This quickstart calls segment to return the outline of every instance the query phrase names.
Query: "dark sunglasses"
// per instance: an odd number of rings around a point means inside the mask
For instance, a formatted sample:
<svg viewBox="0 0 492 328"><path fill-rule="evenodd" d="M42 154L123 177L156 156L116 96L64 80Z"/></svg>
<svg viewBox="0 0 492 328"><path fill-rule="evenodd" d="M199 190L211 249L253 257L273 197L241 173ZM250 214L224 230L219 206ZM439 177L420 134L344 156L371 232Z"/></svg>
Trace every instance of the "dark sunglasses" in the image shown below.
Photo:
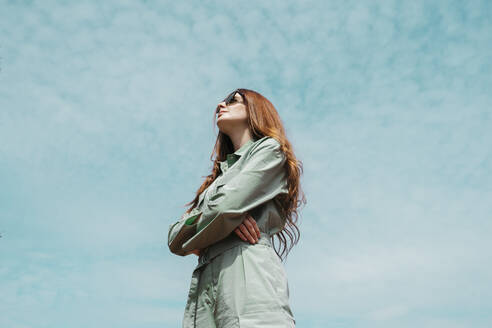
<svg viewBox="0 0 492 328"><path fill-rule="evenodd" d="M223 101L224 101L226 106L227 106L236 101L235 97L236 93L239 93L243 98L244 100L244 95L237 89L236 89L227 96ZM220 107L218 106L216 110L216 114L220 111Z"/></svg>

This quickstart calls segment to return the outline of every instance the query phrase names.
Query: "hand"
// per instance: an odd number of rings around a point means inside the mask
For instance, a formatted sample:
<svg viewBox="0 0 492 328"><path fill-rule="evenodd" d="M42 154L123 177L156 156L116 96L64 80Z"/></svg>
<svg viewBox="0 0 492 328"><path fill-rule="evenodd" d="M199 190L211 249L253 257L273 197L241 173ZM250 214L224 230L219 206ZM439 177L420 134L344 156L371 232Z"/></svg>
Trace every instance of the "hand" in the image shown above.
<svg viewBox="0 0 492 328"><path fill-rule="evenodd" d="M248 213L246 217L243 221L234 231L241 239L245 241L249 241L252 245L259 241L258 240L260 236L260 231L255 220Z"/></svg>

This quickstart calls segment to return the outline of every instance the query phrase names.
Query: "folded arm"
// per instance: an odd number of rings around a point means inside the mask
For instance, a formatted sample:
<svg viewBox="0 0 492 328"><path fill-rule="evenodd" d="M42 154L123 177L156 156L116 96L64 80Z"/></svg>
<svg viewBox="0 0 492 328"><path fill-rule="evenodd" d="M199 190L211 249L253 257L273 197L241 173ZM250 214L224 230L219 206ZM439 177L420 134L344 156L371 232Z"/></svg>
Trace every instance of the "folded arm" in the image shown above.
<svg viewBox="0 0 492 328"><path fill-rule="evenodd" d="M214 190L209 190L208 201L204 200L200 210L193 211L182 216L181 220L170 226L168 242L171 251L176 254L183 255L195 249L202 249L228 236L246 217L248 211L272 199L279 194L288 192L284 166L286 158L280 149L280 145L274 138L267 138L253 149L247 161L237 174L224 184L218 184Z"/></svg>
<svg viewBox="0 0 492 328"><path fill-rule="evenodd" d="M195 207L190 213L184 213L178 221L174 223L169 226L168 237L168 245L171 251L176 254L183 256L188 255L188 252L184 252L182 248L182 244L194 235L197 229L191 224L198 219L201 214Z"/></svg>

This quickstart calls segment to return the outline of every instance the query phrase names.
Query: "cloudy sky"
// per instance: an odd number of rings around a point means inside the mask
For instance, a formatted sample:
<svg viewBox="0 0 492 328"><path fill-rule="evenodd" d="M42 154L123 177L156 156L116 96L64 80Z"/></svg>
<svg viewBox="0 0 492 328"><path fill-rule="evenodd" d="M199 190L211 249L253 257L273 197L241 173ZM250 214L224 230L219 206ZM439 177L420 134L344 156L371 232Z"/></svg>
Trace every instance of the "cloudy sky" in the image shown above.
<svg viewBox="0 0 492 328"><path fill-rule="evenodd" d="M399 327L490 327L492 320L492 95L492 3L488 1L186 1L0 1L0 326L12 328L75 327L168 328L180 326L196 256L177 257L166 246L168 226L177 220L211 168L210 156L218 129L213 126L213 111L217 103L236 87L250 88L264 94L277 107L299 160L303 161L302 185L308 201L300 216L301 240L292 250L285 264L297 327Z"/></svg>

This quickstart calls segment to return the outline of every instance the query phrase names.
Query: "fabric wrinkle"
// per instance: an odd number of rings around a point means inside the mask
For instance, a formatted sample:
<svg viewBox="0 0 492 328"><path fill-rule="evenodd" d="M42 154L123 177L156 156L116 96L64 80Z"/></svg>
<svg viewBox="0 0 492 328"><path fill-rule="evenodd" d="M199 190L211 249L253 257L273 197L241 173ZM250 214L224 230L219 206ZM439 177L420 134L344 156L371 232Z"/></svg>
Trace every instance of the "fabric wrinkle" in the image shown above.
<svg viewBox="0 0 492 328"><path fill-rule="evenodd" d="M183 256L195 249L201 249L192 276L183 321L183 328L201 327L205 328L266 327L295 327L295 322L289 303L287 276L282 263L275 252L270 240L271 234L280 231L284 227L285 219L274 203L278 195L288 193L284 169L285 157L280 150L280 143L271 137L264 137L257 140L250 140L223 161L219 162L221 173L199 196L198 206L169 226L168 243L171 252ZM257 243L253 244L238 237L234 230L248 215L255 220L260 231L260 237Z"/></svg>

